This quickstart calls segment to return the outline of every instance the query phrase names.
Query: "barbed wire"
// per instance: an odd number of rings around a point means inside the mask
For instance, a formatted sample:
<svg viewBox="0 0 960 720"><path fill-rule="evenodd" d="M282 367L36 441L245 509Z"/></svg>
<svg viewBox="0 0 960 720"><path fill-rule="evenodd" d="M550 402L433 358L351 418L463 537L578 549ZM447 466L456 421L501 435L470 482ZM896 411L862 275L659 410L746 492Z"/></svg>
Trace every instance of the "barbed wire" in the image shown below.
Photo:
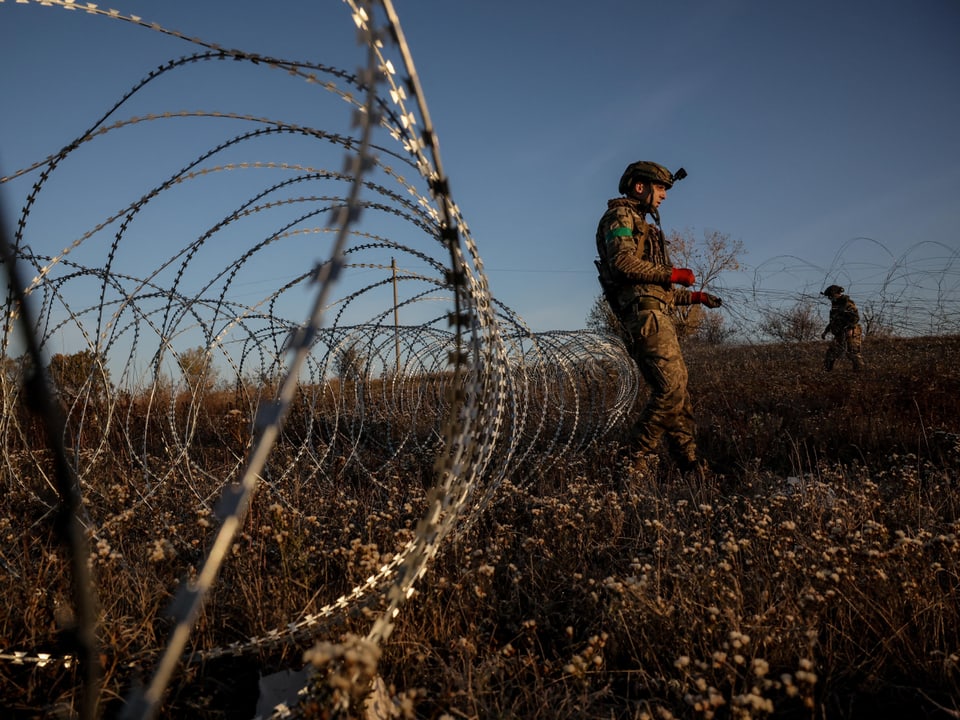
<svg viewBox="0 0 960 720"><path fill-rule="evenodd" d="M770 317L786 317L798 306L819 305L824 316L829 307L820 292L829 284L840 284L855 299L863 315L870 319L870 329L881 334L906 337L928 335L955 334L960 332L960 247L953 247L937 242L919 240L898 254L872 238L854 238L841 244L828 266L820 265L793 255L783 255L768 259L752 269L747 283L730 283L725 276L717 289L724 294L724 310L737 326L744 329L745 339L762 340L758 327Z"/></svg>
<svg viewBox="0 0 960 720"><path fill-rule="evenodd" d="M510 470L546 449L549 457L599 440L631 412L640 380L620 341L592 332L532 333L517 315L492 298L477 247L449 191L428 109L392 3L346 1L365 56L356 72L218 47L131 15L61 0L37 0L40 6L83 11L202 46L205 50L162 62L65 147L0 179L0 189L31 181L20 203L12 245L16 264L29 272L21 292L38 310L28 329L41 352L30 360L21 354L13 329L27 319L15 298L7 297L2 350L4 481L52 509L56 503L36 489L46 461L16 409L25 399L20 377L32 366L74 356L89 360L77 384L57 388L67 414L60 444L82 492L96 494L100 460L123 447L134 471L121 480L131 499L123 513L148 513L168 486L187 492L220 521L202 564L171 605L175 625L166 645L129 661L155 667L149 684L127 697L125 718L153 717L177 666L313 638L340 617L363 607L379 607L366 639L382 643L442 543L478 517ZM410 455L434 458L434 480L413 537L363 582L322 607L261 636L186 656L185 643L261 483L281 497L284 481L361 475L375 487ZM316 105L323 126L285 121L281 115L198 109L119 116L134 99L150 93L157 82L227 58L252 73L279 72L304 80L304 92L326 94L334 102ZM50 208L87 176L121 177L130 169L134 152L146 192L131 194L129 181L85 203L67 223ZM227 129L226 137L191 151L163 141L182 137L183 122ZM0 659L39 667L76 662L74 656L3 650ZM87 507L80 520L94 541L122 519ZM218 426L226 460L219 470L208 468L205 425ZM304 411L295 432L285 424L292 412ZM327 130L345 114L351 119L345 131ZM70 238L54 251L44 239L49 236ZM206 199L202 213L188 202L199 195ZM285 277L278 287L263 276ZM78 352L55 353L70 343Z"/></svg>
<svg viewBox="0 0 960 720"><path fill-rule="evenodd" d="M533 332L519 315L492 297L480 252L450 192L429 111L392 2L343 0L360 40L356 71L226 48L117 11L60 0L32 0L35 5L83 11L105 21L126 23L203 49L161 62L65 146L0 178L0 189L9 195L22 186L10 251L26 278L16 289L37 311L28 321L17 293L8 294L2 340L3 482L53 512L45 451L38 450L20 408L28 398L22 379L31 367L81 354L89 361L79 382L58 388L65 415L60 447L81 492L96 497L103 460L122 448L131 470L118 481L130 497L123 514L109 515L87 504L75 518L95 542L130 513L149 514L163 493L175 486L218 519L217 532L193 581L184 586L171 609L176 623L168 643L126 660L155 668L151 684L127 698L126 718L153 717L176 667L312 640L362 608L377 608L366 639L376 644L388 641L395 619L441 546L475 523L508 476L549 472L550 462L602 440L623 425L641 389L638 371L618 338L591 331ZM284 625L227 645L185 653L186 642L258 490L264 487L279 501L296 507L284 485L359 477L375 488L404 472L409 458L433 458L433 480L414 534L361 582L313 611L303 608ZM841 282L897 333L957 331L958 250L922 242L897 258L882 248L875 266L850 268L842 247L829 268L782 256L759 266L750 281L714 288L725 297L722 311L739 327L754 326L764 313L817 299L826 280ZM288 121L281 106L248 112L211 108L124 114L165 80L182 84L200 66L233 72L294 77L315 108L316 122ZM79 655L0 649L0 662L45 667L77 663ZM67 216L57 209L93 176L118 181ZM41 354L26 356L16 330L25 323ZM211 442L222 460L211 467Z"/></svg>

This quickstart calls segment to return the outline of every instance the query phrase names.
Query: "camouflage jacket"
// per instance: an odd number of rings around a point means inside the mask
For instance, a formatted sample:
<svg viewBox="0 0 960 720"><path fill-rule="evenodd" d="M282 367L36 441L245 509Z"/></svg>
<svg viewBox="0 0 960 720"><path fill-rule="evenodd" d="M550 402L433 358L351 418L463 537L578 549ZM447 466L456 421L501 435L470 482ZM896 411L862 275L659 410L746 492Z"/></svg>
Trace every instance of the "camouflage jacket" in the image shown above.
<svg viewBox="0 0 960 720"><path fill-rule="evenodd" d="M841 295L831 300L831 307L829 315L829 322L825 331L835 335L842 335L848 330L854 329L859 323L859 313L855 304L849 296L845 295Z"/></svg>
<svg viewBox="0 0 960 720"><path fill-rule="evenodd" d="M670 279L673 267L669 257L668 247L661 229L656 224L648 223L637 202L627 198L616 198L608 201L608 206L598 225L596 238L601 284L612 286L616 302L623 311L642 297L654 298L668 305L691 305L690 291L672 286Z"/></svg>

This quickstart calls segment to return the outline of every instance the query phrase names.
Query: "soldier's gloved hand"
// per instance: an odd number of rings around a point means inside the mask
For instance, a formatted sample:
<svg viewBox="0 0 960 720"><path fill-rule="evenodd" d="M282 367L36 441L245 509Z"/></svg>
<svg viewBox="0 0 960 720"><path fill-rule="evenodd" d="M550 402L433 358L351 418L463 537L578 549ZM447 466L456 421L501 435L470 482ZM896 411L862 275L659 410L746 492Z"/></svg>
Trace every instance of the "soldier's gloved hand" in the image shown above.
<svg viewBox="0 0 960 720"><path fill-rule="evenodd" d="M718 308L722 306L722 300L720 297L701 291L691 292L691 301L694 303L702 304L712 309Z"/></svg>
<svg viewBox="0 0 960 720"><path fill-rule="evenodd" d="M689 287L695 284L695 276L691 269L685 268L673 268L671 272L670 282Z"/></svg>

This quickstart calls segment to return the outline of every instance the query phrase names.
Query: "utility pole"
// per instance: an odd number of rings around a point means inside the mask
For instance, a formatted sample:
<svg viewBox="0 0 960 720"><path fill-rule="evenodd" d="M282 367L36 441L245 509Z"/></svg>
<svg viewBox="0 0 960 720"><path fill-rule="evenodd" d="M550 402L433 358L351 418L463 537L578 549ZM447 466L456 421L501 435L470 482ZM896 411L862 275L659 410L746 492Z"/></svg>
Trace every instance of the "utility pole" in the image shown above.
<svg viewBox="0 0 960 720"><path fill-rule="evenodd" d="M395 258L391 257L391 262L393 286L394 306L395 342L395 371L399 376L400 366L400 351L399 328L398 299L397 274L397 266Z"/></svg>

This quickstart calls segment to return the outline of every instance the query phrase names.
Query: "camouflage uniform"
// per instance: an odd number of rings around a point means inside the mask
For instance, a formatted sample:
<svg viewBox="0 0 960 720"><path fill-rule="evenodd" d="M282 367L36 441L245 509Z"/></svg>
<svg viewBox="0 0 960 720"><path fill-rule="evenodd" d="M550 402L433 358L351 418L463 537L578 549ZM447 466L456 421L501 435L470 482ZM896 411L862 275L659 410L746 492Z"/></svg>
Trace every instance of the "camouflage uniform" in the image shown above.
<svg viewBox="0 0 960 720"><path fill-rule="evenodd" d="M672 455L683 469L693 467L697 461L695 426L691 401L687 389L688 373L670 313L672 305L692 305L691 292L683 288L674 288L671 283L672 264L660 225L646 222L646 213L638 201L630 198L617 198L608 201L608 208L598 224L596 239L602 281L605 273L610 286L615 288L611 304L630 339L629 350L650 388L650 397L633 431L636 453L653 455L663 436L667 438Z"/></svg>
<svg viewBox="0 0 960 720"><path fill-rule="evenodd" d="M822 334L824 338L830 332L833 336L833 340L826 352L823 365L827 371L832 370L837 359L844 356L851 360L854 370L861 370L864 364L861 353L862 341L862 329L859 323L859 312L853 300L844 293L844 289L836 285L831 285L821 293L832 301L829 316L829 322Z"/></svg>

